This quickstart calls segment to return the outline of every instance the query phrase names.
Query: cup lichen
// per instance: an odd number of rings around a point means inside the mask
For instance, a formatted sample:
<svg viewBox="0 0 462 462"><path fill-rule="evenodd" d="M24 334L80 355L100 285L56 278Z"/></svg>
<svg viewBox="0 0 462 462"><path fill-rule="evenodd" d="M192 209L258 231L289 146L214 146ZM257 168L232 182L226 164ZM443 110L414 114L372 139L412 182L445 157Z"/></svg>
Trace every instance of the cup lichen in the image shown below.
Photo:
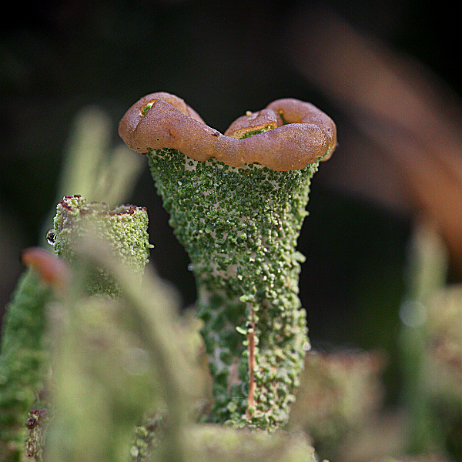
<svg viewBox="0 0 462 462"><path fill-rule="evenodd" d="M236 121L223 136L189 114L189 107L180 99L175 109L173 97L167 102L151 95L142 99L129 110L119 126L119 132L128 145L142 152L146 150L151 172L177 237L189 254L198 289L197 314L204 322L202 332L213 378L214 400L210 420L217 422L228 422L234 425L273 429L287 422L289 411L303 366L304 355L309 348L305 315L298 297L298 278L303 257L295 248L306 212L311 177L316 172L320 160L330 156L336 144L335 126L329 118L311 105L295 100L278 100L259 113L250 113ZM308 154L302 150L308 145L317 147ZM318 128L322 135L316 138L313 134ZM303 143L295 134L302 133Z"/></svg>
<svg viewBox="0 0 462 462"><path fill-rule="evenodd" d="M136 274L142 277L149 255L149 249L153 247L149 242L149 237L147 232L148 222L147 208L130 205L120 205L111 210L108 204L97 202L87 203L86 199L80 195L64 196L57 206L57 210L54 220L54 229L47 232L47 238L53 245L56 254L72 264L75 260L75 248L79 238L93 234L96 239L104 239L110 246L115 256ZM104 269L100 268L89 276L87 287L89 293L96 294L118 295L118 289L111 277Z"/></svg>

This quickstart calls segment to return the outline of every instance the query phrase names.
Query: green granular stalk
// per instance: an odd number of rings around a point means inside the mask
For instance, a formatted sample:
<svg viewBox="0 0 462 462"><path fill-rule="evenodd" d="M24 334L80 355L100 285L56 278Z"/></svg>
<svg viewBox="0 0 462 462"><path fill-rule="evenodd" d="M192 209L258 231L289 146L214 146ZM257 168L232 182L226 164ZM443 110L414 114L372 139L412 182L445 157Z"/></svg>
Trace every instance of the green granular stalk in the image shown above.
<svg viewBox="0 0 462 462"><path fill-rule="evenodd" d="M129 205L122 205L111 210L107 203L94 202L88 203L84 197L77 195L73 196L67 196L57 205L57 212L54 219L54 228L55 240L54 245L55 253L73 265L79 261L76 256L75 247L80 237L88 237L103 240L109 245L115 257L136 274L142 276L149 257L149 249L153 247L149 242L149 237L147 232L148 218L146 208ZM96 268L87 275L86 286L90 294L103 294L115 296L119 295L120 290L110 274L104 268Z"/></svg>
<svg viewBox="0 0 462 462"><path fill-rule="evenodd" d="M318 168L318 162L299 170L279 172L257 164L251 164L238 168L230 167L212 158L205 162L198 162L173 149L152 150L148 155L151 171L177 237L189 254L198 289L197 314L205 322L202 332L213 378L214 401L211 420L218 422L229 422L237 426L252 426L270 429L286 423L308 344L305 312L298 297L298 284L300 265L304 258L295 248L306 212L311 177Z"/></svg>
<svg viewBox="0 0 462 462"><path fill-rule="evenodd" d="M28 269L22 275L8 307L3 322L0 362L0 460L7 462L20 460L24 447L26 432L25 424L29 412L37 400L37 393L44 388L44 379L49 366L49 357L45 343L46 322L45 307L51 296L51 289L41 281L34 269Z"/></svg>

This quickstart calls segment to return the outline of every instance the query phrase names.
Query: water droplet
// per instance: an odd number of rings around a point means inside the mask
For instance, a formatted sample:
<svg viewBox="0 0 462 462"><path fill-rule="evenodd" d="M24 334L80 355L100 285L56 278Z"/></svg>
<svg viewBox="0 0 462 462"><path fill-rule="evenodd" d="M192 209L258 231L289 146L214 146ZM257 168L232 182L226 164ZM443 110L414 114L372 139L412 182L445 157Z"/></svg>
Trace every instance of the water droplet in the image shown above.
<svg viewBox="0 0 462 462"><path fill-rule="evenodd" d="M53 245L55 244L56 233L54 229L47 230L46 237L48 244Z"/></svg>
<svg viewBox="0 0 462 462"><path fill-rule="evenodd" d="M193 271L193 265L191 262L187 267L188 271Z"/></svg>

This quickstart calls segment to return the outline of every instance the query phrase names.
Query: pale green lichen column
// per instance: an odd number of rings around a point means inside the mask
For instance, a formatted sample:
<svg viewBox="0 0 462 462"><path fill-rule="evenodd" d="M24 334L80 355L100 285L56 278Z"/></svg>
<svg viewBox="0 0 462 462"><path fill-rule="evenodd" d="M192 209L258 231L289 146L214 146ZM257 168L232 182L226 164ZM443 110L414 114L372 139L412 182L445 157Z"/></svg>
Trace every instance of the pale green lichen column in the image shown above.
<svg viewBox="0 0 462 462"><path fill-rule="evenodd" d="M213 377L214 403L210 420L271 429L286 423L306 351L309 347L305 315L298 297L298 281L300 265L304 258L295 248L306 211L311 177L318 168L318 161L300 170L286 171L275 171L257 164L250 164L240 168L230 167L213 158L204 162L194 161L173 148L148 152L150 168L165 207L171 215L170 222L189 255L198 288L198 315L204 322L203 335Z"/></svg>
<svg viewBox="0 0 462 462"><path fill-rule="evenodd" d="M44 333L46 329L46 319L45 315L47 303L52 299L52 291L40 278L35 269L29 268L22 275L15 290L11 301L7 307L3 323L0 352L0 461L5 462L15 462L20 460L26 435L26 429L25 425L28 413L33 405L41 406L40 397L43 393L49 364L46 339Z"/></svg>
<svg viewBox="0 0 462 462"><path fill-rule="evenodd" d="M153 247L149 242L149 237L147 232L148 222L147 208L130 205L121 205L111 209L107 203L93 202L87 203L86 199L78 194L73 196L65 196L57 206L57 212L54 219L54 229L49 232L49 239L54 246L55 253L72 264L76 262L76 247L80 238L101 239L110 247L115 258L132 270L137 275L142 276L149 257L149 249ZM118 295L119 291L117 285L107 271L101 268L97 268L89 274L85 285L89 293L96 294Z"/></svg>

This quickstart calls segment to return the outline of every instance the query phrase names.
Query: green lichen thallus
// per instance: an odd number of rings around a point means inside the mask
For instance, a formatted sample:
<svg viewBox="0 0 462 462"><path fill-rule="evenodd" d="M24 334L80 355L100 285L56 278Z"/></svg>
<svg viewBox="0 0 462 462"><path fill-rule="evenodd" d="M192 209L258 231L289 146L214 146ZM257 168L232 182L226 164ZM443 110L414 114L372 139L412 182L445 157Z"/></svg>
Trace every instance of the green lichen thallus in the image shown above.
<svg viewBox="0 0 462 462"><path fill-rule="evenodd" d="M88 203L84 197L79 195L64 196L57 206L57 212L54 218L54 228L47 232L47 240L54 248L55 253L73 265L79 262L78 252L76 250L80 240L85 237L103 241L105 245L109 246L115 256L141 279L149 256L149 249L153 247L149 242L149 237L147 232L148 222L147 208L130 205L121 205L111 209L107 203L93 201ZM119 287L105 268L94 268L88 276L86 286L89 293L96 294L119 295Z"/></svg>
<svg viewBox="0 0 462 462"><path fill-rule="evenodd" d="M238 119L223 136L204 124L196 113L179 98L163 93L144 97L129 110L120 123L119 133L131 148L147 154L152 175L177 237L189 254L198 289L197 314L205 323L202 331L213 379L214 400L210 421L229 422L237 426L253 426L271 429L286 423L306 354L309 347L305 314L298 297L298 278L303 257L295 248L306 212L311 177L316 172L320 159L329 157L336 145L335 125L326 115L307 103L295 100L278 100L259 113L251 113Z"/></svg>

